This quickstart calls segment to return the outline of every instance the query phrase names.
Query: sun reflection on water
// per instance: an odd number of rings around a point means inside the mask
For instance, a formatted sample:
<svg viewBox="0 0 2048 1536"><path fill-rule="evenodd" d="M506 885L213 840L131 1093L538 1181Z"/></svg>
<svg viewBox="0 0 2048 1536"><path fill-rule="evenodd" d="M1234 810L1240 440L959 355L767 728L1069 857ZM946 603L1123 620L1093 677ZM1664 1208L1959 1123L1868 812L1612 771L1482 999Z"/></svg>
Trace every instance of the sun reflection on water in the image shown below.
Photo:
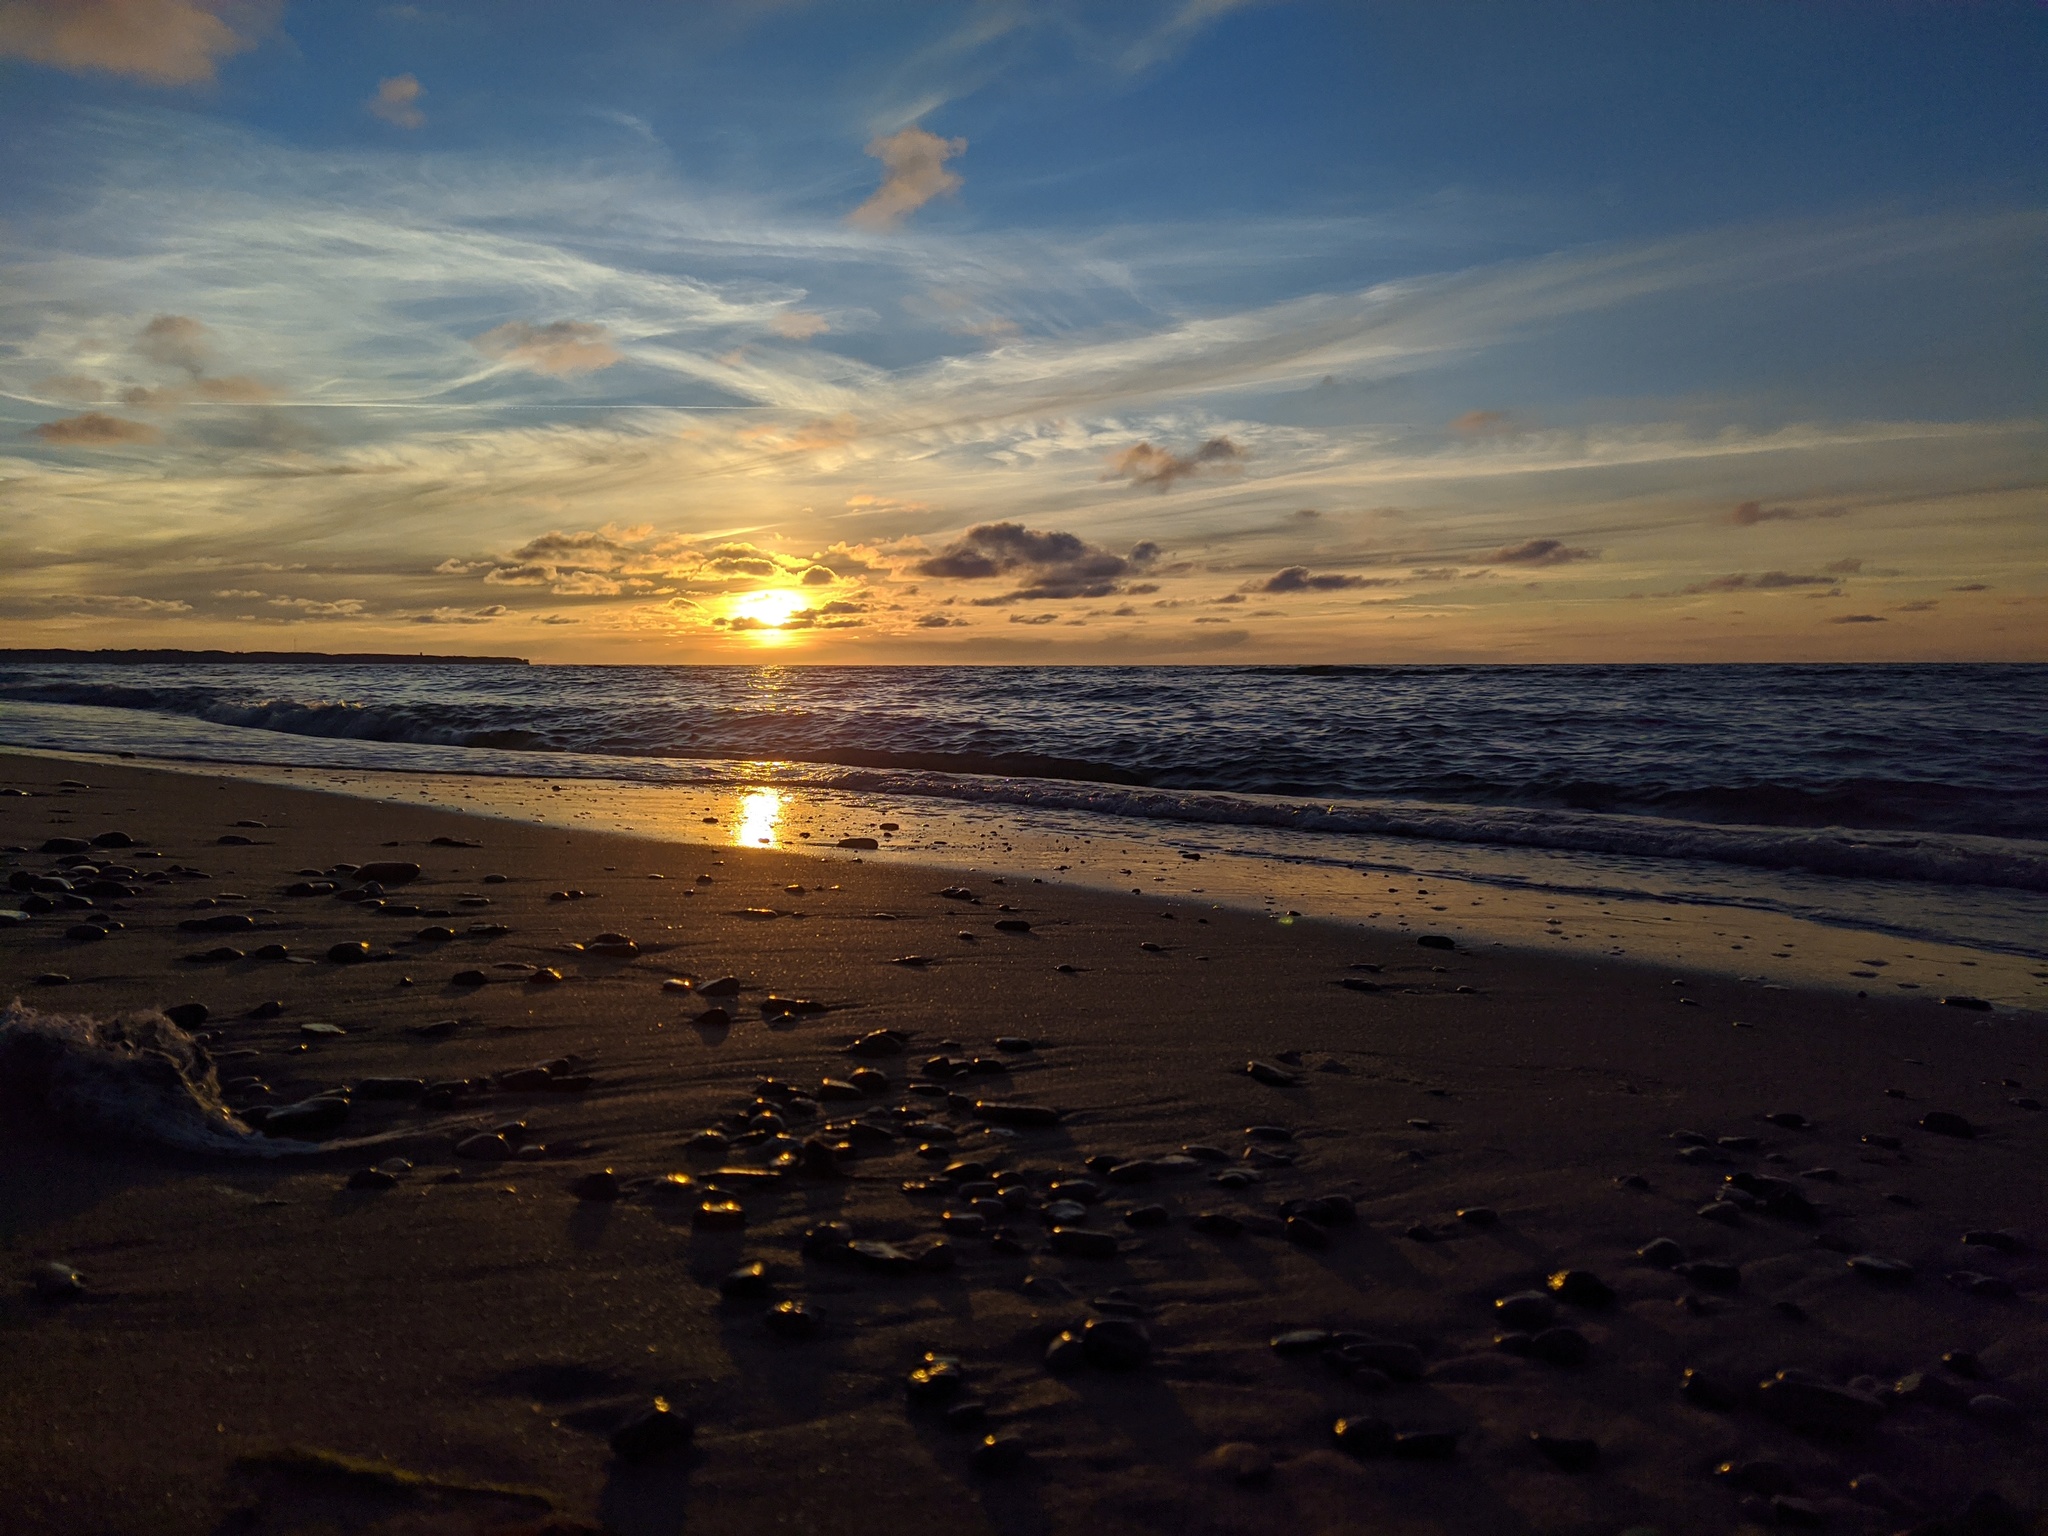
<svg viewBox="0 0 2048 1536"><path fill-rule="evenodd" d="M747 792L739 802L739 818L733 833L734 843L739 846L778 846L778 829L783 813L783 795L775 788L758 788Z"/></svg>

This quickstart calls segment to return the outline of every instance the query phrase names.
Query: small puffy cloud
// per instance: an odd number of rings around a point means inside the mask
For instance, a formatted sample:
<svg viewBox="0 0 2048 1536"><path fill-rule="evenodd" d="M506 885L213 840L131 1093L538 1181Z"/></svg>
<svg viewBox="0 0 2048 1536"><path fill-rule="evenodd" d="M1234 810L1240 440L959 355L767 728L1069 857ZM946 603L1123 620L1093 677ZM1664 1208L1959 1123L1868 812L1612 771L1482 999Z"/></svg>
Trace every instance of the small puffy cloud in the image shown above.
<svg viewBox="0 0 2048 1536"><path fill-rule="evenodd" d="M1126 479L1133 485L1165 492L1179 479L1205 472L1231 474L1239 471L1246 453L1225 436L1210 439L1190 454L1175 454L1146 442L1141 442L1112 456L1101 478L1105 480Z"/></svg>
<svg viewBox="0 0 2048 1536"><path fill-rule="evenodd" d="M877 137L865 147L865 153L881 161L884 171L883 183L871 196L848 215L848 222L860 227L878 230L893 229L902 219L940 195L951 195L963 184L961 176L945 168L945 161L962 153L968 145L964 138L945 139L912 125L892 135Z"/></svg>
<svg viewBox="0 0 2048 1536"><path fill-rule="evenodd" d="M1736 506L1727 516L1727 521L1737 526L1752 526L1769 522L1840 518L1846 514L1849 508L1841 506L1815 509L1801 509L1783 506L1766 506L1756 501L1747 501Z"/></svg>
<svg viewBox="0 0 2048 1536"><path fill-rule="evenodd" d="M616 596L625 590L625 584L614 578L592 571L577 571L562 574L550 583L550 590L558 595L593 596Z"/></svg>
<svg viewBox="0 0 2048 1536"><path fill-rule="evenodd" d="M362 616L365 606L363 600L351 599L329 601L293 596L282 596L268 599L268 606L294 611L305 617L348 618Z"/></svg>
<svg viewBox="0 0 2048 1536"><path fill-rule="evenodd" d="M577 617L555 614L550 614L539 617L536 621L541 624L551 626L562 626L579 624L583 621Z"/></svg>
<svg viewBox="0 0 2048 1536"><path fill-rule="evenodd" d="M1044 611L1029 614L1019 613L1011 613L1008 617L1009 623L1035 626L1052 624L1058 620L1060 614L1050 611Z"/></svg>
<svg viewBox="0 0 2048 1536"><path fill-rule="evenodd" d="M1483 557L1488 563L1537 566L1551 566L1597 559L1597 551L1566 546L1562 541L1552 538L1532 538L1521 543L1500 548Z"/></svg>
<svg viewBox="0 0 2048 1536"><path fill-rule="evenodd" d="M201 372L212 347L204 323L188 316L159 314L142 328L134 344L136 352L147 359L165 366L179 368L196 375Z"/></svg>
<svg viewBox="0 0 2048 1536"><path fill-rule="evenodd" d="M1949 590L1961 593L1972 593L1990 590L1989 585L1981 582L1958 585Z"/></svg>
<svg viewBox="0 0 2048 1536"><path fill-rule="evenodd" d="M1243 590L1278 594L1329 591L1356 588L1389 586L1398 584L1393 578L1370 578L1353 574L1327 573L1312 574L1306 566L1291 566L1281 570L1262 582L1248 583Z"/></svg>
<svg viewBox="0 0 2048 1536"><path fill-rule="evenodd" d="M557 321L537 326L524 321L509 321L473 339L480 351L537 373L563 378L602 370L622 361L622 355L610 342L604 326L587 322Z"/></svg>
<svg viewBox="0 0 2048 1536"><path fill-rule="evenodd" d="M916 627L932 629L947 627L968 627L968 620L937 613L928 613L921 616L914 621Z"/></svg>
<svg viewBox="0 0 2048 1536"><path fill-rule="evenodd" d="M424 88L413 74L407 73L381 80L377 91L365 104L365 109L372 115L395 126L409 130L421 128L427 119L417 104Z"/></svg>
<svg viewBox="0 0 2048 1536"><path fill-rule="evenodd" d="M800 579L802 585L809 586L828 585L837 579L836 572L822 565L807 568Z"/></svg>
<svg viewBox="0 0 2048 1536"><path fill-rule="evenodd" d="M1456 418L1450 423L1452 430L1462 435L1476 437L1506 435L1517 431L1510 414L1496 410L1471 410Z"/></svg>
<svg viewBox="0 0 2048 1536"><path fill-rule="evenodd" d="M211 595L217 599L235 600L239 599L254 600L264 599L267 594L260 590L250 589L229 589L215 589Z"/></svg>
<svg viewBox="0 0 2048 1536"><path fill-rule="evenodd" d="M55 446L95 448L158 442L162 434L153 426L96 412L89 412L78 416L42 423L32 429L34 437Z"/></svg>
<svg viewBox="0 0 2048 1536"><path fill-rule="evenodd" d="M197 85L213 81L220 60L252 48L274 21L278 7L274 0L0 0L0 57L13 57L75 73L93 71L121 75L159 85Z"/></svg>
<svg viewBox="0 0 2048 1536"><path fill-rule="evenodd" d="M770 323L770 329L777 335L786 339L801 342L829 332L830 326L823 316L795 310L786 310L777 314Z"/></svg>
<svg viewBox="0 0 2048 1536"><path fill-rule="evenodd" d="M1158 561L1158 545L1143 541L1123 556L1094 545L1069 532L1033 530L1015 522L976 525L940 552L915 563L910 569L917 575L960 580L976 580L1015 575L1025 584L1004 596L975 600L986 607L1021 600L1106 596L1121 589L1121 581Z"/></svg>
<svg viewBox="0 0 2048 1536"><path fill-rule="evenodd" d="M1832 617L1824 621L1833 624L1867 624L1888 622L1882 616L1870 614L1847 614Z"/></svg>
<svg viewBox="0 0 2048 1536"><path fill-rule="evenodd" d="M488 569L492 563L488 561L465 561L451 556L433 567L434 574L451 575L465 575L481 569Z"/></svg>

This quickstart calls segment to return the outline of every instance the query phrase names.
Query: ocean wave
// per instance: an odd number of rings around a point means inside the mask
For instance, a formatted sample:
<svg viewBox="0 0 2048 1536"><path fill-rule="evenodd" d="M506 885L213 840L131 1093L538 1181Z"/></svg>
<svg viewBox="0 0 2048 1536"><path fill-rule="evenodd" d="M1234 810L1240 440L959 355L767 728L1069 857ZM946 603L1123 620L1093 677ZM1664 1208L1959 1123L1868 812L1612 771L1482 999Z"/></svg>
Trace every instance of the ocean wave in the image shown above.
<svg viewBox="0 0 2048 1536"><path fill-rule="evenodd" d="M1234 795L846 771L819 780L833 788L903 796L912 795L1167 822L1264 827L1311 834L1364 834L1424 841L1530 848L1642 858L1691 860L1846 878L1894 880L2048 891L2048 855L1995 838L1948 835L1871 833L1840 828L1802 829L1725 825L1535 808L1314 801Z"/></svg>

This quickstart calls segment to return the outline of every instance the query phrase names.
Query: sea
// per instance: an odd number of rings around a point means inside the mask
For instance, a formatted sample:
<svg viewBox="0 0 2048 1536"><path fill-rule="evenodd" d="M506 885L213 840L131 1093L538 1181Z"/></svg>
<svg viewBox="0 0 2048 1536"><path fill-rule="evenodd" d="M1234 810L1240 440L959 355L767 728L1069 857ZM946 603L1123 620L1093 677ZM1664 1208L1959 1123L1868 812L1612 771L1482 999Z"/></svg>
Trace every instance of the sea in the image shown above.
<svg viewBox="0 0 2048 1536"><path fill-rule="evenodd" d="M1581 942L1609 954L1643 954L1640 920L1717 922L1743 967L1752 928L1771 920L1874 938L1940 953L2003 957L2005 1001L2039 1004L2048 967L2048 665L937 667L0 663L0 746L157 761L392 798L695 841L836 848L839 833L874 836L881 856L1259 907L1282 921L1308 916L1410 928L1433 923L1485 942ZM1841 984L1904 984L1866 968Z"/></svg>

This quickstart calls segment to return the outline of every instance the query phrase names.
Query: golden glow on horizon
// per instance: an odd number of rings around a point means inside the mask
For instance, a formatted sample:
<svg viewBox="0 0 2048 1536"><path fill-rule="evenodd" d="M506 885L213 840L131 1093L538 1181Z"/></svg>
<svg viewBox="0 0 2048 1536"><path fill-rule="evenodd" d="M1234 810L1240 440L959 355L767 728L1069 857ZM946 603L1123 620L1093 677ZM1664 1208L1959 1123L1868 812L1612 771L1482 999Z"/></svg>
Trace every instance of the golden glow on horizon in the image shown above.
<svg viewBox="0 0 2048 1536"><path fill-rule="evenodd" d="M789 589L765 589L736 596L730 605L729 616L734 621L749 621L740 629L761 644L785 644L791 636L781 628L792 616L810 606L809 599L801 592Z"/></svg>
<svg viewBox="0 0 2048 1536"><path fill-rule="evenodd" d="M778 829L783 813L783 795L773 787L748 790L739 803L739 819L732 835L735 846L778 846Z"/></svg>

